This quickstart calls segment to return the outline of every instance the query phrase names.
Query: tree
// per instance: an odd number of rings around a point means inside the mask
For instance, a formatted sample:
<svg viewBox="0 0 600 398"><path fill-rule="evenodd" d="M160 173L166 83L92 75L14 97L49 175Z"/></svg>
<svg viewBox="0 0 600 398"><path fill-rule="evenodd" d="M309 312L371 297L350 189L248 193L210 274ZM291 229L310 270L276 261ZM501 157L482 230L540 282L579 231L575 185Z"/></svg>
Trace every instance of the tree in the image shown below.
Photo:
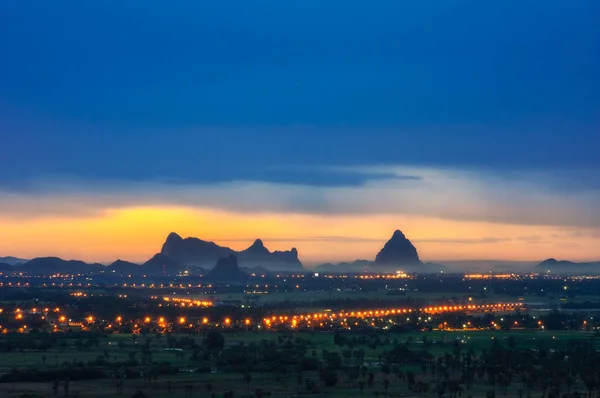
<svg viewBox="0 0 600 398"><path fill-rule="evenodd" d="M391 371L391 369L390 364L386 362L387 363L382 364L381 369L382 371L385 375L385 379L387 380L389 375Z"/></svg>
<svg viewBox="0 0 600 398"><path fill-rule="evenodd" d="M374 374L370 372L368 373L367 384L369 388L372 388L374 384Z"/></svg>
<svg viewBox="0 0 600 398"><path fill-rule="evenodd" d="M326 368L322 370L321 374L321 378L324 382L326 386L330 387L334 387L337 383L338 379L337 372L334 370L330 368Z"/></svg>
<svg viewBox="0 0 600 398"><path fill-rule="evenodd" d="M437 384L435 391L440 398L444 396L446 391L446 387L445 383L441 383Z"/></svg>
<svg viewBox="0 0 600 398"><path fill-rule="evenodd" d="M244 381L247 387L247 395L249 395L249 387L252 380L252 376L251 376L250 372L245 372L244 375Z"/></svg>
<svg viewBox="0 0 600 398"><path fill-rule="evenodd" d="M366 384L364 380L362 380L358 382L358 386L360 390L361 398L363 395L364 389Z"/></svg>
<svg viewBox="0 0 600 398"><path fill-rule="evenodd" d="M427 394L427 393L429 390L429 384L421 381L419 381L415 383L414 390L419 396L420 398L423 394Z"/></svg>
<svg viewBox="0 0 600 398"><path fill-rule="evenodd" d="M222 334L216 331L209 331L203 341L202 344L205 348L212 351L215 350L221 350L224 348L225 340Z"/></svg>
<svg viewBox="0 0 600 398"><path fill-rule="evenodd" d="M66 378L63 383L63 387L64 393L65 396L69 396L69 391L70 383L68 378Z"/></svg>
<svg viewBox="0 0 600 398"><path fill-rule="evenodd" d="M191 384L186 384L185 387L185 397L187 398L191 398L192 396L193 389L193 385Z"/></svg>
<svg viewBox="0 0 600 398"><path fill-rule="evenodd" d="M383 380L383 385L385 392L386 398L387 396L390 383L388 379L387 378Z"/></svg>

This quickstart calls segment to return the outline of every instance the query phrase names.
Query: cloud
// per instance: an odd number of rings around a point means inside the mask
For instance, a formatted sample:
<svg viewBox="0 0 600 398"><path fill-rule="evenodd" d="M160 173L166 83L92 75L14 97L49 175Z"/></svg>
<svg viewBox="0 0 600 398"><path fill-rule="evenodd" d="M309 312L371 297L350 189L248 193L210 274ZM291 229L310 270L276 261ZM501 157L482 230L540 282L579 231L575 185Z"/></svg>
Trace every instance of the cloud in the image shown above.
<svg viewBox="0 0 600 398"><path fill-rule="evenodd" d="M40 181L30 184L27 190L0 192L0 217L46 217L54 215L79 217L99 214L111 209L135 206L152 205L198 207L245 213L284 213L330 215L355 215L392 214L420 215L452 220L477 221L524 225L542 225L593 229L600 228L600 212L596 211L596 204L600 202L600 189L572 190L547 189L554 184L552 175L534 172L520 174L518 178L474 170L412 167L397 167L381 166L368 168L342 168L346 172L364 174L366 180L360 185L329 186L251 181L237 181L209 184L187 184L159 182L85 181L64 178Z"/></svg>

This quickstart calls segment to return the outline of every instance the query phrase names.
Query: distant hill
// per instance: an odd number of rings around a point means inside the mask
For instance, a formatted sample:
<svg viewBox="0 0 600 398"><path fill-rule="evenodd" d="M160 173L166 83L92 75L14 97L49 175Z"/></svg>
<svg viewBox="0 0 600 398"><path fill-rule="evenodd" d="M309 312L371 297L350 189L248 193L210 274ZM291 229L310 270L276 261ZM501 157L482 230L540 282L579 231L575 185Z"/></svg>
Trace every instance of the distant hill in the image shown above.
<svg viewBox="0 0 600 398"><path fill-rule="evenodd" d="M396 230L393 234L391 238L384 246L377 255L375 261L363 260L357 260L353 262L344 262L335 264L329 263L318 265L314 270L320 272L331 272L335 273L350 272L356 273L365 271L370 272L391 271L402 270L407 272L430 273L435 273L448 270L444 265L433 263L422 263L414 246L405 236L400 230Z"/></svg>
<svg viewBox="0 0 600 398"><path fill-rule="evenodd" d="M566 273L575 272L585 272L600 273L600 262L575 262L564 260L557 260L553 258L548 259L543 261L536 266L537 270L541 270L555 272L562 272Z"/></svg>
<svg viewBox="0 0 600 398"><path fill-rule="evenodd" d="M18 271L18 267L12 265L7 263L1 263L0 261L0 273L5 273Z"/></svg>
<svg viewBox="0 0 600 398"><path fill-rule="evenodd" d="M158 276L165 275L174 275L179 274L185 272L189 268L185 265L167 255L160 253L158 253L149 260L142 265L143 273L147 275L154 275Z"/></svg>
<svg viewBox="0 0 600 398"><path fill-rule="evenodd" d="M6 256L8 257L0 257L0 263L12 265L18 265L26 263L29 260L14 257L10 256Z"/></svg>
<svg viewBox="0 0 600 398"><path fill-rule="evenodd" d="M235 255L239 262L240 266L249 267L262 266L272 271L300 271L304 270L302 264L299 259L297 250L294 248L288 251L278 251L272 252L268 250L260 239L257 239L251 246L244 250L238 252L230 248L217 245L213 242L204 241L197 238L190 237L184 239L174 232L169 234L162 248L161 253L183 264L212 268L213 265L221 259L231 255Z"/></svg>
<svg viewBox="0 0 600 398"><path fill-rule="evenodd" d="M91 264L76 260L65 260L55 257L41 257L39 258L35 258L18 267L19 271L27 272L33 275L49 275L58 273L61 274L79 274L99 272L107 268L101 264Z"/></svg>
<svg viewBox="0 0 600 398"><path fill-rule="evenodd" d="M0 266L0 272L5 268L10 271L17 272L26 272L34 275L71 274L82 274L103 272L115 275L150 276L171 276L180 274L186 271L196 274L202 274L206 271L200 268L191 267L181 263L164 254L158 253L143 264L136 264L128 261L118 260L107 266L100 264L91 264L76 260L65 260L55 257L44 257L32 259L24 264L15 266L5 265Z"/></svg>
<svg viewBox="0 0 600 398"><path fill-rule="evenodd" d="M250 275L254 274L257 276L263 276L263 274L265 278L269 278L274 276L273 272L264 267L260 266L256 266L256 267L249 268L245 267L240 267L243 271Z"/></svg>
<svg viewBox="0 0 600 398"><path fill-rule="evenodd" d="M527 261L495 260L482 259L477 260L444 260L440 262L448 267L453 272L503 272L514 273L532 271L537 262Z"/></svg>
<svg viewBox="0 0 600 398"><path fill-rule="evenodd" d="M144 274L144 269L141 265L118 259L107 267L107 272L111 272L120 275L133 275L138 276Z"/></svg>
<svg viewBox="0 0 600 398"><path fill-rule="evenodd" d="M249 275L242 270L239 266L237 257L232 254L224 258L219 259L214 268L207 273L205 277L206 279L211 281L232 282L240 282L249 279Z"/></svg>
<svg viewBox="0 0 600 398"><path fill-rule="evenodd" d="M375 265L380 266L417 266L422 264L415 246L410 242L400 230L396 230L390 240L388 241L377 255L375 261Z"/></svg>
<svg viewBox="0 0 600 398"><path fill-rule="evenodd" d="M351 272L356 273L364 271L365 269L369 270L373 265L373 261L359 259L352 262L328 263L323 264L319 265L315 268L315 271L322 272L329 272L333 273L346 272Z"/></svg>

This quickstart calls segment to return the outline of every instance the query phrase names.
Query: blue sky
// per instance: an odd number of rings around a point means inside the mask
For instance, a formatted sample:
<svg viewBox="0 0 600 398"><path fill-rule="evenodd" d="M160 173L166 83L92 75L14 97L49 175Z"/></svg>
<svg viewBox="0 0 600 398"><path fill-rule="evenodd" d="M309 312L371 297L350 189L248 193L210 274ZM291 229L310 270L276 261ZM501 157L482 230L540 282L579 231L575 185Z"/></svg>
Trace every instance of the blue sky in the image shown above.
<svg viewBox="0 0 600 398"><path fill-rule="evenodd" d="M301 201L284 197L272 205L278 210L326 213L349 207L324 199L324 190L382 184L414 184L433 173L457 174L476 192L492 183L501 193L527 196L512 207L547 194L555 205L547 213L582 211L575 226L596 228L600 225L591 213L600 188L598 148L600 144L600 3L594 0L556 1L380 1L372 4L356 1L182 1L174 2L144 1L62 2L7 0L0 3L0 188L5 203L15 194L54 200L65 192L78 197L98 186L121 198L115 202L131 204L136 184L167 184L176 192L187 189L214 189L223 184L263 182L278 187L310 188ZM218 207L220 200L189 201L185 193L171 201L177 204ZM552 225L566 224L550 216L523 221ZM517 222L523 215L515 208L502 222ZM447 209L431 206L421 212L442 216ZM397 206L383 206L372 213L402 212ZM226 208L248 210L247 203L235 203ZM493 217L476 214L471 218L497 222ZM267 200L255 209L267 211L271 203ZM27 206L19 212L40 214ZM364 212L351 205L349 212ZM170 202L162 197L155 202Z"/></svg>

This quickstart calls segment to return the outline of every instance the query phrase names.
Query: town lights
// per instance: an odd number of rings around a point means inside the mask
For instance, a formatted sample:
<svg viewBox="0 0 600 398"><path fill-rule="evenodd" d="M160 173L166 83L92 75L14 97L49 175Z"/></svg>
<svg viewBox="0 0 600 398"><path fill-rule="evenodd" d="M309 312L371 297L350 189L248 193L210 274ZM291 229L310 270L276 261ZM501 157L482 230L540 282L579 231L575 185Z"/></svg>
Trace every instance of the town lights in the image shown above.
<svg viewBox="0 0 600 398"><path fill-rule="evenodd" d="M150 317L146 317L144 320L145 323L150 323L151 319Z"/></svg>
<svg viewBox="0 0 600 398"><path fill-rule="evenodd" d="M121 316L117 316L116 320L117 322L121 322L122 321L122 317Z"/></svg>
<svg viewBox="0 0 600 398"><path fill-rule="evenodd" d="M186 322L186 318L184 317L180 317L179 322L180 324L184 324Z"/></svg>

